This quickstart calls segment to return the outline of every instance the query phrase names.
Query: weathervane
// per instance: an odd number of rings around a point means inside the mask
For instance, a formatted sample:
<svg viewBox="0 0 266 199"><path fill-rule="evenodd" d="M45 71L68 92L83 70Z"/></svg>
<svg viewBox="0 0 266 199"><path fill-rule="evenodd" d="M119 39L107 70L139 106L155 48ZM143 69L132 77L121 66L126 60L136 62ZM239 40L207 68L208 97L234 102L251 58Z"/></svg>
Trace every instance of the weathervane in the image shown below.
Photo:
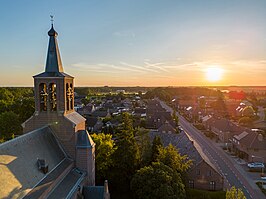
<svg viewBox="0 0 266 199"><path fill-rule="evenodd" d="M51 21L51 25L53 25L54 19L53 20L54 16L52 15L50 15Z"/></svg>

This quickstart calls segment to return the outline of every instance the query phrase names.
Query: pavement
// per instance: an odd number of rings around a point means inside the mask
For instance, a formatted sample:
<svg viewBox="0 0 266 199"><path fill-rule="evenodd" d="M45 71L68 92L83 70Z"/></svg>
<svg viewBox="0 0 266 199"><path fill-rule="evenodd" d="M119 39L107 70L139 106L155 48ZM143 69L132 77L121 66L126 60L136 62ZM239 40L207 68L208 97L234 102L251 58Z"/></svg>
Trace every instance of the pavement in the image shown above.
<svg viewBox="0 0 266 199"><path fill-rule="evenodd" d="M245 195L247 199L266 199L265 195L261 192L259 188L255 183L256 180L254 179L253 175L249 174L250 172L245 171L245 163L237 158L233 157L229 154L224 151L219 144L211 140L205 136L182 116L178 115L180 124L188 135L203 148L205 153L214 163L225 178L225 188L230 188L228 187L234 186L237 188L241 188ZM163 102L161 101L162 106L169 111L173 113L173 110Z"/></svg>

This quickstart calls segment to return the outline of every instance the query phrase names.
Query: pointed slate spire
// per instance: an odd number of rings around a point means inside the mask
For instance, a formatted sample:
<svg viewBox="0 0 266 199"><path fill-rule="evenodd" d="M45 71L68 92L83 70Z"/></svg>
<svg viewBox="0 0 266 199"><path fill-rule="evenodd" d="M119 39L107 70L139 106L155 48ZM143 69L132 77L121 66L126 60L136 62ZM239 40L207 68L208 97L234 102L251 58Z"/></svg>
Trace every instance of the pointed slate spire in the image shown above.
<svg viewBox="0 0 266 199"><path fill-rule="evenodd" d="M58 34L57 33L54 29L52 24L51 28L48 33L49 37L50 37L49 42L47 56L46 63L45 72L64 72L63 69L60 54L58 45L57 40L57 38L56 38Z"/></svg>

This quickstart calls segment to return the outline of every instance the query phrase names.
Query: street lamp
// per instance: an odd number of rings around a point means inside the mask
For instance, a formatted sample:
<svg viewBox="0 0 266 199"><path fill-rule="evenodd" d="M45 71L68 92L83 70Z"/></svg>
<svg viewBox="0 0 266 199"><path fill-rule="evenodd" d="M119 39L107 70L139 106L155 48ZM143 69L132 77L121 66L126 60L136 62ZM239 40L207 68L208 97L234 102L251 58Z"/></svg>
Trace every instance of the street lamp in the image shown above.
<svg viewBox="0 0 266 199"><path fill-rule="evenodd" d="M255 156L254 155L250 156L252 157L252 161L253 163L253 158L260 158L262 160L263 166L264 164L264 158L259 156ZM261 176L265 175L264 174L264 167L262 167L262 171Z"/></svg>

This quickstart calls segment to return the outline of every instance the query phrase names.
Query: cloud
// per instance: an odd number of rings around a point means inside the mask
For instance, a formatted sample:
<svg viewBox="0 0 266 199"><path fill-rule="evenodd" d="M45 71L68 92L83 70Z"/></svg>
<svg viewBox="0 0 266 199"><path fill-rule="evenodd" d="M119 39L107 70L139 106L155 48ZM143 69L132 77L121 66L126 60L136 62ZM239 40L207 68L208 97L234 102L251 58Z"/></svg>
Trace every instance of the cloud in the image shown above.
<svg viewBox="0 0 266 199"><path fill-rule="evenodd" d="M114 32L113 35L117 37L130 37L135 38L135 36L136 36L134 32L130 31L116 31L118 32Z"/></svg>
<svg viewBox="0 0 266 199"><path fill-rule="evenodd" d="M100 63L96 64L84 63L79 63L73 64L76 70L80 71L82 74L105 84L104 82L109 84L124 85L145 85L149 86L160 85L205 85L206 83L204 76L206 68L214 66L220 67L224 72L225 84L232 84L247 84L252 82L256 79L259 84L263 84L263 80L266 74L266 60L237 60L223 61L219 60L197 61L189 61L184 59L168 61L159 61L155 62L145 59L142 64L129 63L122 61L116 64L110 63ZM241 79L233 78L241 74Z"/></svg>

